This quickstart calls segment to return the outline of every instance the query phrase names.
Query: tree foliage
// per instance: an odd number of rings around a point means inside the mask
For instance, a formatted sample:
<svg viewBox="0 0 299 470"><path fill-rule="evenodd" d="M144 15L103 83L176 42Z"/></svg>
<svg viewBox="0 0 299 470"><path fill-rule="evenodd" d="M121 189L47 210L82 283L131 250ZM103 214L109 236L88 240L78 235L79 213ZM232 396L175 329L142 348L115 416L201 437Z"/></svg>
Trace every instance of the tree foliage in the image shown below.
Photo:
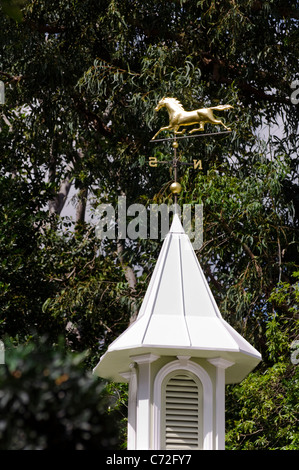
<svg viewBox="0 0 299 470"><path fill-rule="evenodd" d="M84 362L86 354L70 353L60 344L50 348L46 336L38 339L34 338L29 342L18 347L6 342L7 365L0 368L0 381L1 385L0 400L0 450L93 450L117 448L120 446L118 419L119 412L114 408L117 397L107 393L103 384L86 372Z"/></svg>
<svg viewBox="0 0 299 470"><path fill-rule="evenodd" d="M298 283L294 285L282 282L270 294L269 301L274 307L272 316L268 320L265 334L266 348L264 359L265 365L252 373L239 385L229 389L227 395L227 413L229 417L227 425L227 447L231 449L261 450L265 449L274 450L298 450L299 383L298 352L298 306L299 296ZM293 276L298 279L298 271Z"/></svg>
<svg viewBox="0 0 299 470"><path fill-rule="evenodd" d="M0 15L0 80L4 82L6 99L0 114L0 221L0 338L7 334L17 342L27 341L32 334L47 335L52 345L62 332L68 347L76 351L90 350L88 367L92 366L107 346L135 317L162 243L154 240L99 240L95 235L96 212L92 220L87 217L87 203L94 208L105 203L116 205L119 196L127 196L127 207L132 203L172 202L168 189L173 177L166 165L148 166L148 157L167 161L173 150L169 143L153 144L149 140L167 120L166 112L154 113L154 107L162 96L173 96L180 100L186 110L227 103L234 108L221 116L233 128L230 135L180 141L178 152L184 162L201 157L204 170L180 169L179 176L183 189L179 198L180 205L204 203L204 242L197 254L224 317L262 353L264 360L256 375L231 391L229 396L237 400L238 406L230 408L229 445L233 448L296 446L296 439L291 435L287 409L295 402L296 368L290 365L288 347L298 336L298 304L295 294L299 282L292 274L298 270L298 107L291 98L298 68L298 10L296 2L276 0L261 2L256 0L236 1L175 0L143 2L136 0L49 0L2 0ZM250 429L245 438L240 438L249 419L249 408L256 409L259 390L263 391L264 403L273 400L272 414L261 413L269 424ZM288 391L280 427L285 438L279 439L270 432L271 422L277 418L271 377ZM66 202L73 193L73 218L65 216ZM257 423L257 415L251 415L251 423Z"/></svg>

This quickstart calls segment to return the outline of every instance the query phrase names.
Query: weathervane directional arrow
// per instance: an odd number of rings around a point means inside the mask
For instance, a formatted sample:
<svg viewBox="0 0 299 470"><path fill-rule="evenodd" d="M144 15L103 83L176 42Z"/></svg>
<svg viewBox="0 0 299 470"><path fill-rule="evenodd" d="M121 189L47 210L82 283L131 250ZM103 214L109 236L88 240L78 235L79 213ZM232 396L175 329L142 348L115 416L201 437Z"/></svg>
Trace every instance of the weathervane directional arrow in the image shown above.
<svg viewBox="0 0 299 470"><path fill-rule="evenodd" d="M227 134L231 133L231 130L230 130L225 131L213 132L202 134L191 135L176 137L177 136L168 138L156 139L152 138L150 142L152 143L164 141L169 141L173 140L186 139L201 137L205 137L214 135Z"/></svg>

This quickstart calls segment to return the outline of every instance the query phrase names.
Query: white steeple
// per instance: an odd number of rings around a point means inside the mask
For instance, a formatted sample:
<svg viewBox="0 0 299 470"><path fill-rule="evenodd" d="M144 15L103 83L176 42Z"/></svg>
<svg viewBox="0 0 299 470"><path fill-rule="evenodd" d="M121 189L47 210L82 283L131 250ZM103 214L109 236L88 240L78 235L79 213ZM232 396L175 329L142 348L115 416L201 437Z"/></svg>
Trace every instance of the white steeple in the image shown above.
<svg viewBox="0 0 299 470"><path fill-rule="evenodd" d="M111 344L94 370L97 375L118 382L123 382L125 378L122 374L129 370L133 356L151 353L160 356L185 356L209 359L221 358L232 364L225 373L225 383L239 383L261 360L261 354L254 348L223 319L220 313L189 239L182 226L179 217L175 215L170 230L165 239L150 282L136 321L119 337Z"/></svg>

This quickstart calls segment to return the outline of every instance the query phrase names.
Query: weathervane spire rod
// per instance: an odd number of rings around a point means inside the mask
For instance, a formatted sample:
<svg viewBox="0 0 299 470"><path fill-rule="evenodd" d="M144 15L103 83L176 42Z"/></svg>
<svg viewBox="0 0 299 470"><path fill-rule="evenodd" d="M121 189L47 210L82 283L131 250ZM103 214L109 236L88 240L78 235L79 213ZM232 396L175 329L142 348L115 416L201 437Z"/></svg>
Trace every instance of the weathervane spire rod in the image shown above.
<svg viewBox="0 0 299 470"><path fill-rule="evenodd" d="M176 136L174 136L174 141L172 145L174 149L173 167L174 173L174 182L171 184L170 189L174 196L175 209L175 213L179 212L178 211L177 209L178 195L181 191L181 186L179 182L178 184L177 177L177 171L178 165L177 152L178 144L176 140Z"/></svg>

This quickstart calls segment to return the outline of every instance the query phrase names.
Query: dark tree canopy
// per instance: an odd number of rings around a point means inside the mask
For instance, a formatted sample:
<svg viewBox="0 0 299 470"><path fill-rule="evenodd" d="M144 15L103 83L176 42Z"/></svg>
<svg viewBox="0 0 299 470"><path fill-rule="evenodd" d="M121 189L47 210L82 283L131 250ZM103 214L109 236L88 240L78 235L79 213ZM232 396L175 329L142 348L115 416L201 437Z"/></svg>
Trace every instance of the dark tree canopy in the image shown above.
<svg viewBox="0 0 299 470"><path fill-rule="evenodd" d="M294 402L295 392L289 392L298 371L290 361L291 343L298 338L298 234L299 213L298 178L298 33L299 11L297 1L204 1L75 0L0 0L0 79L5 85L5 103L0 105L0 338L10 336L15 343L29 341L32 335L47 333L49 340L55 343L62 332L69 347L77 351L90 350L89 366L95 363L104 349L136 316L161 246L161 240L100 240L95 236L96 212L91 220L87 216L87 203L94 208L105 203L116 205L119 196L126 196L128 204L173 203L169 187L173 177L166 165L149 167L149 156L166 161L173 150L169 143L150 144L151 137L168 119L166 111L154 112L154 107L163 96L176 97L187 110L229 103L234 108L220 117L233 128L228 136L181 140L178 148L184 162L201 157L203 170L184 169L178 174L182 188L178 204L203 204L204 228L203 244L197 254L223 316L263 354L263 362L255 373L252 384L256 393L264 387L266 400L278 392L262 374L287 387L283 414ZM275 406L264 412L264 422L250 425L245 388L241 386L228 394L230 414L229 445L233 448L295 448L299 439L289 431L287 412L279 424L286 432L272 436L266 422L275 422ZM73 194L73 218L64 216L69 195ZM235 412L242 421L234 428Z"/></svg>

